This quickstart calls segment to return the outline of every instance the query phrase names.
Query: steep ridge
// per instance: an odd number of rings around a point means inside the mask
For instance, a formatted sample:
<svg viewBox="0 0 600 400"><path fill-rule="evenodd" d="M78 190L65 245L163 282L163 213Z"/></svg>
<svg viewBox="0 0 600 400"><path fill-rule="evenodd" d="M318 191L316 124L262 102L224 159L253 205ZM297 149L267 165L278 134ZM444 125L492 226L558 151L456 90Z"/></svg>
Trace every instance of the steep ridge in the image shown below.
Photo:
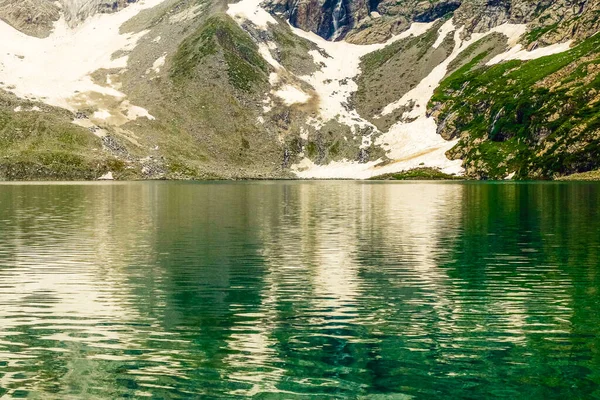
<svg viewBox="0 0 600 400"><path fill-rule="evenodd" d="M369 1L245 0L229 4L221 0L63 0L51 3L45 0L0 0L0 33L4 39L0 44L0 131L8 140L0 149L0 177L7 179L92 179L109 175L118 179L281 178L343 178L364 179L410 170L438 170L440 174L461 175L482 179L523 178L553 178L599 168L595 161L596 127L595 33L599 31L598 5L588 1L479 0L414 2ZM523 105L530 97L537 100L525 109ZM544 110L535 119L533 106Z"/></svg>

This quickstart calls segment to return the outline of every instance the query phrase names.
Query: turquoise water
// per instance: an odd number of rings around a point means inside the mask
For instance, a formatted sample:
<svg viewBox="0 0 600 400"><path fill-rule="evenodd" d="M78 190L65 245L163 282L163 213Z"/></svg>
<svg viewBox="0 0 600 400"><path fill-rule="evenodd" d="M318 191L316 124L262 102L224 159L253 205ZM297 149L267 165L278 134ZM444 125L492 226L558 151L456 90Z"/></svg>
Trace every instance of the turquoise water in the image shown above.
<svg viewBox="0 0 600 400"><path fill-rule="evenodd" d="M365 183L351 182L263 182L259 183L169 183L0 185L0 398L83 399L148 398L160 399L199 398L321 399L334 398L403 399L436 398L600 399L600 184Z"/></svg>

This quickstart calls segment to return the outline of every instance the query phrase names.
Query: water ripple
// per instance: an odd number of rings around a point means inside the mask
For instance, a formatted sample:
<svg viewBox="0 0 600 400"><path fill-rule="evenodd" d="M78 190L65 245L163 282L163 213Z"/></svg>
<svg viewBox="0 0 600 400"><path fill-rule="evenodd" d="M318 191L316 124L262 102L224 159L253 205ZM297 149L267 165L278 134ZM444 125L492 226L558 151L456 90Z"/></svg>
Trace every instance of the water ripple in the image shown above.
<svg viewBox="0 0 600 400"><path fill-rule="evenodd" d="M370 399L457 398L600 398L600 315L597 311L600 300L600 186L592 184L515 184L433 183L412 184L336 182L197 183L175 183L0 185L0 398L80 399L147 398L366 398Z"/></svg>

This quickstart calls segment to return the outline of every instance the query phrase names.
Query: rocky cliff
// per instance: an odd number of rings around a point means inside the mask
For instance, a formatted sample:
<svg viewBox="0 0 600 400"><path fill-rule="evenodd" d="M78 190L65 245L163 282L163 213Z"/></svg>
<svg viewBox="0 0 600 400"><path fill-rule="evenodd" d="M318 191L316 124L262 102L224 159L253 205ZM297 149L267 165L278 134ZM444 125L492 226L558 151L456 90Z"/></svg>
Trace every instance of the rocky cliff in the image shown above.
<svg viewBox="0 0 600 400"><path fill-rule="evenodd" d="M586 0L541 0L537 1L523 0L438 0L426 1L410 0L399 2L394 0L318 1L320 0L266 0L265 5L269 10L285 15L293 26L314 32L327 39L346 39L352 42L361 44L381 41L408 28L412 22L430 22L454 12L457 23L465 26L465 34L486 32L503 23L528 24L531 30L536 32L540 43L547 44L556 43L574 37L580 39L598 31L597 2ZM336 7L341 7L343 17L336 22L334 17Z"/></svg>

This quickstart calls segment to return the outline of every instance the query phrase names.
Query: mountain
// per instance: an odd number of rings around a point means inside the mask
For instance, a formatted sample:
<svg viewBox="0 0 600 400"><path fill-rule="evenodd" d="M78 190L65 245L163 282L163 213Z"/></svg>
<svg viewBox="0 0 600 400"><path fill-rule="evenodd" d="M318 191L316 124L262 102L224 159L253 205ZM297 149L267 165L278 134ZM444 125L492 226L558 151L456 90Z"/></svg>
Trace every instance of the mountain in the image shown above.
<svg viewBox="0 0 600 400"><path fill-rule="evenodd" d="M381 176L425 176L462 176L478 179L556 179L600 169L600 42L600 5L590 0L433 0L429 1L351 0L245 0L235 3L221 0L0 0L0 179L96 179L103 176L124 179L369 178Z"/></svg>

